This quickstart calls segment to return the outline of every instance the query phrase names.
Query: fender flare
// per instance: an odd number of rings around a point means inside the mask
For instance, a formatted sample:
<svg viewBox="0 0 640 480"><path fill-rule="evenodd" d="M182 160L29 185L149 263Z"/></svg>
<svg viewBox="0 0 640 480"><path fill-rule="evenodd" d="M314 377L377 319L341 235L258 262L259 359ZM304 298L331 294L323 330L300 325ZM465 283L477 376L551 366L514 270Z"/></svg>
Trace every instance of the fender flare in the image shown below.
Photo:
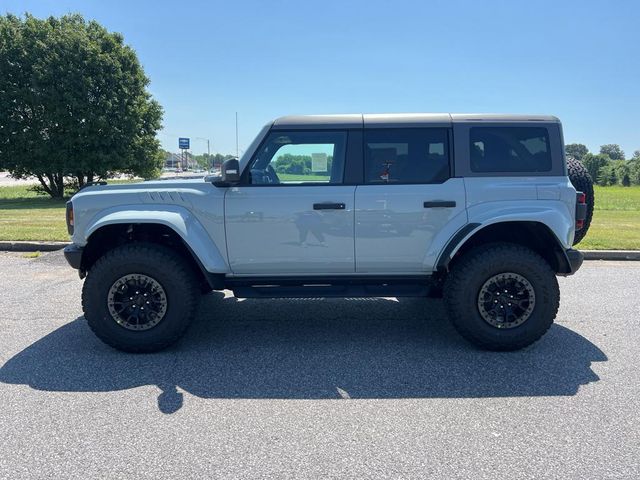
<svg viewBox="0 0 640 480"><path fill-rule="evenodd" d="M567 251L564 247L551 228L543 222L532 220L511 220L497 221L483 224L479 223L470 223L460 228L444 247L436 263L436 271L441 272L447 272L451 261L455 255L464 245L468 241L484 229L491 226L508 223L516 223L521 222L536 223L545 227L549 232L555 241L555 255L558 266L556 274L567 275L573 273L572 264Z"/></svg>
<svg viewBox="0 0 640 480"><path fill-rule="evenodd" d="M84 234L85 243L89 241L91 235L104 226L119 224L159 224L171 228L182 240L187 248L192 252L196 259L208 273L228 273L229 269L226 261L219 249L200 222L190 211L183 207L175 205L122 205L103 210L94 216L88 224Z"/></svg>

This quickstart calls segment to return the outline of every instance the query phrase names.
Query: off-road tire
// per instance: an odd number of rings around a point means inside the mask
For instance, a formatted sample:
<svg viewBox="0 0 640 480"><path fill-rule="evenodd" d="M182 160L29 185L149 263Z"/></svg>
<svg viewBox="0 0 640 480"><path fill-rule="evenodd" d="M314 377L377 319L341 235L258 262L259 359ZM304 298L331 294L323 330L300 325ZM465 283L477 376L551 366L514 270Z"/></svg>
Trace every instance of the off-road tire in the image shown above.
<svg viewBox="0 0 640 480"><path fill-rule="evenodd" d="M558 310L560 293L555 273L544 259L534 251L519 245L507 243L494 243L471 249L455 262L445 281L444 290L444 300L452 324L463 337L480 348L495 351L509 351L521 349L535 342L551 327ZM519 326L506 329L495 327L483 319L478 306L478 297L483 284L494 275L507 272L519 274L529 281L535 293L534 308L527 320Z"/></svg>
<svg viewBox="0 0 640 480"><path fill-rule="evenodd" d="M574 245L580 242L587 234L593 215L595 200L593 184L593 180L588 171L580 161L572 157L567 157L567 166L569 179L576 190L585 193L586 197L587 210L583 228L575 232Z"/></svg>
<svg viewBox="0 0 640 480"><path fill-rule="evenodd" d="M176 342L185 332L195 314L200 296L196 277L191 267L180 255L168 248L160 245L145 243L133 243L118 247L109 251L94 264L89 271L82 290L82 307L89 326L96 335L105 343L119 350L138 353L159 351ZM150 277L160 284L166 293L166 313L160 322L148 330L134 331L125 328L116 322L109 311L107 298L109 290L120 277L135 273Z"/></svg>

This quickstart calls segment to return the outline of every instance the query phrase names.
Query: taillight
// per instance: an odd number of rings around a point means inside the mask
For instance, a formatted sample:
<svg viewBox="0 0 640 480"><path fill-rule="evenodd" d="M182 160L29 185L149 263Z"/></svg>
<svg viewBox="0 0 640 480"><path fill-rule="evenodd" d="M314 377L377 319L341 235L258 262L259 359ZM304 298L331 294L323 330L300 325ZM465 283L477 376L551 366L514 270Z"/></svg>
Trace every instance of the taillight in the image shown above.
<svg viewBox="0 0 640 480"><path fill-rule="evenodd" d="M73 206L71 201L69 201L66 205L66 219L67 227L69 235L73 235L74 231L74 215Z"/></svg>
<svg viewBox="0 0 640 480"><path fill-rule="evenodd" d="M581 230L584 226L585 221L587 212L586 198L586 194L583 192L577 192L576 203L576 211L575 230Z"/></svg>

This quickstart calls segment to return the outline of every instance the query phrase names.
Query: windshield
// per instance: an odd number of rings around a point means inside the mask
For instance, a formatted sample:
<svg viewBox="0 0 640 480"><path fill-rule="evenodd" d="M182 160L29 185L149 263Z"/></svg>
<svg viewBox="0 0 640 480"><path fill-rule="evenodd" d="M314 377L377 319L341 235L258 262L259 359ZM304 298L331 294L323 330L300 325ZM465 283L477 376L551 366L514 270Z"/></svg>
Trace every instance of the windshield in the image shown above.
<svg viewBox="0 0 640 480"><path fill-rule="evenodd" d="M270 122L264 126L248 147L244 152L239 161L240 165L240 171L243 171L246 166L253 155L253 154L269 131L273 123Z"/></svg>

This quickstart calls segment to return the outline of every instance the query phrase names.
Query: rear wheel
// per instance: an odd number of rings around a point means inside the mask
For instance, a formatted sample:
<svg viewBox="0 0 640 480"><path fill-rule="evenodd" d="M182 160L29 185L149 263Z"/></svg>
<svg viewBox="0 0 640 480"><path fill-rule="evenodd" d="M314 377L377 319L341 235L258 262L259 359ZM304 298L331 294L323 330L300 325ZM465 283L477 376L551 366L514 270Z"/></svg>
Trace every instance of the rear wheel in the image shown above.
<svg viewBox="0 0 640 480"><path fill-rule="evenodd" d="M451 321L459 333L470 342L484 349L500 351L520 349L538 340L552 325L559 306L559 290L555 274L546 261L530 249L514 244L492 244L474 248L466 253L455 263L446 280L444 287L444 298Z"/></svg>
<svg viewBox="0 0 640 480"><path fill-rule="evenodd" d="M82 302L85 317L90 327L101 340L117 349L130 352L150 352L160 350L177 341L185 332L195 313L199 296L198 284L191 268L177 253L163 246L151 244L128 244L108 252L92 266L83 285Z"/></svg>
<svg viewBox="0 0 640 480"><path fill-rule="evenodd" d="M592 219L595 201L593 184L593 180L588 171L580 161L572 157L567 157L567 166L569 179L576 190L584 193L586 197L587 210L583 228L576 231L573 244L579 243L587 234Z"/></svg>

